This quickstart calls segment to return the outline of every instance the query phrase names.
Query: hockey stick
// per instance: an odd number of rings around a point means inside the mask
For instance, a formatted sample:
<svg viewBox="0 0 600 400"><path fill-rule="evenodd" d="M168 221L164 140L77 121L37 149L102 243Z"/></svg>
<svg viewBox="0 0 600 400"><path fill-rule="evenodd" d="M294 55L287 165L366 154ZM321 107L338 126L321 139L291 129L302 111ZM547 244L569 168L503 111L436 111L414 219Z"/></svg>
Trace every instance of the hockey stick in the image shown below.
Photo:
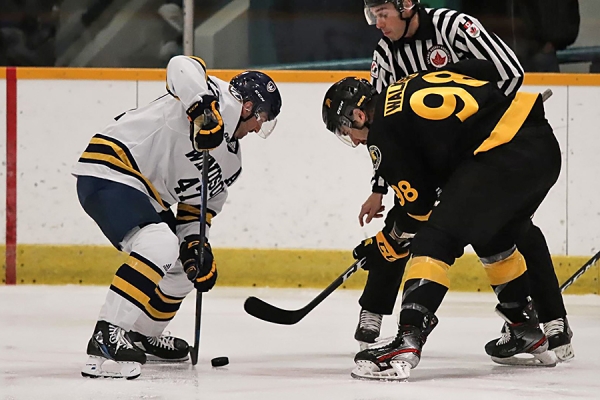
<svg viewBox="0 0 600 400"><path fill-rule="evenodd" d="M196 273L197 275L199 271L199 267L203 265L204 259L206 239L206 213L207 203L208 169L209 169L208 160L209 150L204 150L202 153L202 176L201 193L200 226L199 232L200 234L200 248L198 258L198 267ZM198 360L201 322L202 304L202 292L197 289L196 294L195 323L194 346L189 348L192 365L196 365Z"/></svg>
<svg viewBox="0 0 600 400"><path fill-rule="evenodd" d="M340 286L353 274L365 264L366 260L364 258L355 262L345 271L339 276L323 291L303 308L296 310L285 310L274 306L256 297L248 297L244 304L244 308L247 313L259 319L269 322L286 325L292 325L297 323Z"/></svg>
<svg viewBox="0 0 600 400"><path fill-rule="evenodd" d="M303 318L342 284L363 265L366 260L362 259L353 264L330 284L329 286L303 308L296 310L285 310L272 305L256 297L252 296L247 298L244 304L244 308L247 313L259 319L269 322L286 325L292 325L297 323ZM542 98L544 102L550 98L553 94L552 90L548 89L542 93Z"/></svg>
<svg viewBox="0 0 600 400"><path fill-rule="evenodd" d="M563 292L570 286L582 275L595 264L600 260L600 251L599 251L579 269L568 279L560 286L561 293Z"/></svg>

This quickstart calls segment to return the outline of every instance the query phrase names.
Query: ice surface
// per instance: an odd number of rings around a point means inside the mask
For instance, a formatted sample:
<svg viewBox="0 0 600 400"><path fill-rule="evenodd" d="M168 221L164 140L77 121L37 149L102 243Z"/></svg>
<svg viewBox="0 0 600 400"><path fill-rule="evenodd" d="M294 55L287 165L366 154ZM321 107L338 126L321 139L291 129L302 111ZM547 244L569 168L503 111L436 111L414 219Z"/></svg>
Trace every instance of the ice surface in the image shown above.
<svg viewBox="0 0 600 400"><path fill-rule="evenodd" d="M339 290L295 326L279 326L258 320L244 313L243 300L252 294L282 308L297 309L309 302L319 291L294 289L218 288L205 295L199 363L194 369L189 362L182 365L147 364L142 367L142 375L136 380L85 379L80 376L80 370L86 359L85 350L107 287L55 286L0 286L0 399L255 399L302 400L337 399L367 400L456 399L600 399L600 296L565 296L574 335L575 360L553 368L511 367L495 365L482 349L487 341L498 336L502 323L493 311L495 302L492 294L473 294L450 293L438 313L440 323L425 346L421 363L412 373L411 381L406 383L365 382L350 379L354 353L359 348L352 338L359 310L357 291ZM168 329L174 334L192 341L194 325L194 296L190 295ZM211 368L210 358L227 355L231 362L226 368ZM396 316L384 319L383 336L394 335Z"/></svg>

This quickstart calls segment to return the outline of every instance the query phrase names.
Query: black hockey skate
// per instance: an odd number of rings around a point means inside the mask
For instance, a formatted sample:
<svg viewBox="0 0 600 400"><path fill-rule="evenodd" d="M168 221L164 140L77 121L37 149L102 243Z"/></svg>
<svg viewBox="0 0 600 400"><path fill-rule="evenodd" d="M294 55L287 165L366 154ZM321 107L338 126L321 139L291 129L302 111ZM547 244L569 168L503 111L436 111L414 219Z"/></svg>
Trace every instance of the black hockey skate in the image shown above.
<svg viewBox="0 0 600 400"><path fill-rule="evenodd" d="M521 311L524 321L514 323L507 318L501 305L496 305L496 312L507 322L504 327L502 336L498 339L488 342L485 347L486 353L491 356L492 360L498 364L509 365L540 366L554 367L556 364L556 358L553 353L548 352L548 340L540 328L537 314L533 307L533 303L529 302ZM530 355L530 357L517 357L517 355Z"/></svg>
<svg viewBox="0 0 600 400"><path fill-rule="evenodd" d="M89 356L88 360L81 372L82 376L91 378L104 377L134 379L140 375L141 371L141 364L146 363L146 354L134 345L124 329L104 321L98 321L94 330L94 333L88 344L87 353ZM108 361L107 365L104 364Z"/></svg>
<svg viewBox="0 0 600 400"><path fill-rule="evenodd" d="M359 320L354 337L358 342L361 350L367 349L376 343L377 339L379 338L383 315L374 313L361 309ZM392 337L390 341L394 338Z"/></svg>
<svg viewBox="0 0 600 400"><path fill-rule="evenodd" d="M559 318L543 324L544 332L548 340L548 350L554 352L559 362L567 361L575 357L571 342L571 338L573 337L573 333L569 326L567 318L564 318Z"/></svg>
<svg viewBox="0 0 600 400"><path fill-rule="evenodd" d="M129 332L130 336L134 344L146 353L148 362L180 362L187 361L189 357L189 345L185 340L171 336L167 332L163 335L154 337L146 336L136 332Z"/></svg>
<svg viewBox="0 0 600 400"><path fill-rule="evenodd" d="M390 343L381 347L376 347L364 350L355 355L354 360L356 364L356 368L352 371L351 376L356 379L375 380L405 381L409 378L411 369L416 367L419 363L423 344L421 329L413 326L405 325L399 327L398 333L395 339Z"/></svg>

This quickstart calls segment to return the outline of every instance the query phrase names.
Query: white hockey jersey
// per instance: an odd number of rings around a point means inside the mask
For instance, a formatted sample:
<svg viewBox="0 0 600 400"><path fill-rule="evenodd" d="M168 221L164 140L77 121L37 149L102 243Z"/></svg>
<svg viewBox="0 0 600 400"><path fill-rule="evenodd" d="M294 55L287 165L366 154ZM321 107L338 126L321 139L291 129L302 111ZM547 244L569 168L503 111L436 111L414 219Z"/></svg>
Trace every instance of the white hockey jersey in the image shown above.
<svg viewBox="0 0 600 400"><path fill-rule="evenodd" d="M199 232L198 222L200 213L201 196L202 154L194 150L190 138L190 124L185 111L203 95L211 94L219 99L220 111L224 122L225 138L221 145L209 153L209 172L206 234L208 238L211 219L221 211L228 194L228 187L236 181L242 171L240 145L233 135L240 119L242 104L239 94L230 88L229 83L206 75L206 68L202 60L194 57L178 56L172 58L167 67L167 94L143 107L128 111L115 118L114 122L95 135L71 172L77 176L90 176L106 179L128 185L147 194L158 213L177 203L177 234L181 241L185 236Z"/></svg>

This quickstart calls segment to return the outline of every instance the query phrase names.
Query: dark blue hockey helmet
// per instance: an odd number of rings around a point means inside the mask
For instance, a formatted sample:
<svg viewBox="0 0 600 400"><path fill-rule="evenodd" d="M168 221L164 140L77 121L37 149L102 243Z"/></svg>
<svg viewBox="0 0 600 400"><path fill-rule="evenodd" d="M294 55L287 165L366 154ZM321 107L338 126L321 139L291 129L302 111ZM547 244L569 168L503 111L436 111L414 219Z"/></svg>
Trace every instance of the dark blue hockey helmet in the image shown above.
<svg viewBox="0 0 600 400"><path fill-rule="evenodd" d="M275 127L277 121L276 119L280 112L282 101L278 88L272 79L264 73L257 71L247 71L237 75L231 79L230 84L240 95L244 103L250 101L253 105L251 112L251 116L255 116L257 120L262 121L261 131L257 132L263 138L268 137Z"/></svg>

